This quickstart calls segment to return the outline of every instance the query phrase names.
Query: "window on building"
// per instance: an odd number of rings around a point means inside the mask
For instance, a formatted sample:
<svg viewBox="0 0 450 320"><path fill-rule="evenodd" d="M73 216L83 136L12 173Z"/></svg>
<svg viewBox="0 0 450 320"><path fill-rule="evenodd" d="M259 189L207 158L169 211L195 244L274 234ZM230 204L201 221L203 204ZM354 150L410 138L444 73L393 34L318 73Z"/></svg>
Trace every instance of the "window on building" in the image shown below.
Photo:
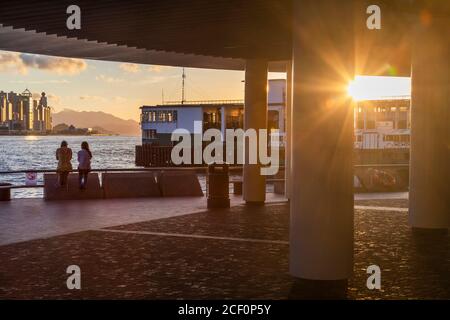
<svg viewBox="0 0 450 320"><path fill-rule="evenodd" d="M399 120L397 123L397 129L407 129L407 121L405 120Z"/></svg>
<svg viewBox="0 0 450 320"><path fill-rule="evenodd" d="M401 135L400 141L405 142L410 142L410 136L408 135Z"/></svg>
<svg viewBox="0 0 450 320"><path fill-rule="evenodd" d="M177 111L175 110L160 110L156 111L153 111L143 112L142 119L143 122L150 122L154 123L159 122L176 122L177 120Z"/></svg>
<svg viewBox="0 0 450 320"><path fill-rule="evenodd" d="M270 130L275 129L279 129L279 112L276 110L269 110L268 113L268 129Z"/></svg>
<svg viewBox="0 0 450 320"><path fill-rule="evenodd" d="M357 129L364 129L364 120L362 119L358 119L356 125Z"/></svg>
<svg viewBox="0 0 450 320"><path fill-rule="evenodd" d="M375 129L375 121L373 120L368 120L366 123L366 129Z"/></svg>
<svg viewBox="0 0 450 320"><path fill-rule="evenodd" d="M156 139L157 137L157 130L155 129L151 129L147 130L144 130L143 134L145 139Z"/></svg>
<svg viewBox="0 0 450 320"><path fill-rule="evenodd" d="M221 125L221 119L220 112L219 110L215 111L208 111L210 110L203 112L203 129L206 130L210 128L215 128L220 129Z"/></svg>

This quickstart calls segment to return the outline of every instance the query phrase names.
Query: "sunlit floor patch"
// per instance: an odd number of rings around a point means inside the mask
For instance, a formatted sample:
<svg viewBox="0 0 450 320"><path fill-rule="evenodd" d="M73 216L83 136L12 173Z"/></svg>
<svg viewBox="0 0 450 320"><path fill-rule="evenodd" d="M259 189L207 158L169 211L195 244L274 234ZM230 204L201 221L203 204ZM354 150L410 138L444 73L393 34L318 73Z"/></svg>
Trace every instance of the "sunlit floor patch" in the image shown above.
<svg viewBox="0 0 450 320"><path fill-rule="evenodd" d="M205 239L218 240L239 241L246 242L265 243L280 244L284 244L288 245L290 242L286 241L266 240L260 239L238 238L230 237L219 237L202 235L190 234L171 233L155 232L138 231L126 230L104 229L98 229L94 231L110 232L119 233L132 234L151 235L158 236L173 237L188 238Z"/></svg>
<svg viewBox="0 0 450 320"><path fill-rule="evenodd" d="M372 210L384 211L395 212L408 212L408 208L390 207L371 206L367 206L355 205L354 207L355 209Z"/></svg>

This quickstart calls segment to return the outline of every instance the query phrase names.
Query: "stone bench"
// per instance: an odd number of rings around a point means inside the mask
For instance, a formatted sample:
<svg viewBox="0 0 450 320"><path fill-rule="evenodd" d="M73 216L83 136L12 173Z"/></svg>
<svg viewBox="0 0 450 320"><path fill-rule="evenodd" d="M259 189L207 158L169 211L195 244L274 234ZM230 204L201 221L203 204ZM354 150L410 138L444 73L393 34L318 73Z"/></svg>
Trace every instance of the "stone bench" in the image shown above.
<svg viewBox="0 0 450 320"><path fill-rule="evenodd" d="M151 197L160 197L161 193L160 189L153 173L151 172L138 172L134 173L102 173L102 185L104 193L104 197L108 199L113 198L128 198Z"/></svg>
<svg viewBox="0 0 450 320"><path fill-rule="evenodd" d="M103 191L100 185L99 177L97 173L89 173L88 179L88 183L86 189L80 190L79 187L78 173L71 173L68 177L68 182L66 186L60 187L58 183L57 174L44 174L44 200L78 200L99 199L103 198Z"/></svg>
<svg viewBox="0 0 450 320"><path fill-rule="evenodd" d="M162 171L158 176L158 183L163 197L172 197L195 196L202 196L204 195L202 190L197 176L195 172L181 171Z"/></svg>

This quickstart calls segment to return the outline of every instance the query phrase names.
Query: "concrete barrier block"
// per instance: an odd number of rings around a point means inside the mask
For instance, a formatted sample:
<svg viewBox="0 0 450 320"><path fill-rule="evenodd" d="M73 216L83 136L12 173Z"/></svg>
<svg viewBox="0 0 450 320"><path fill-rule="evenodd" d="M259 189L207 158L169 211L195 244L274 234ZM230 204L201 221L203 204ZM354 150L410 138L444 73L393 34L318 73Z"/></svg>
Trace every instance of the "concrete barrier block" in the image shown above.
<svg viewBox="0 0 450 320"><path fill-rule="evenodd" d="M285 194L285 182L283 181L275 181L274 184L274 193L277 194Z"/></svg>
<svg viewBox="0 0 450 320"><path fill-rule="evenodd" d="M163 197L171 197L194 196L202 196L204 195L202 190L197 176L194 172L172 171L164 171L159 174L158 179L159 184L161 192Z"/></svg>
<svg viewBox="0 0 450 320"><path fill-rule="evenodd" d="M106 173L102 174L102 185L105 198L127 198L150 197L160 197L161 193L154 174L150 172L135 172L133 173Z"/></svg>
<svg viewBox="0 0 450 320"><path fill-rule="evenodd" d="M285 194L285 171L281 169L272 177L274 178L268 180L273 180L274 189L274 193L277 194Z"/></svg>
<svg viewBox="0 0 450 320"><path fill-rule="evenodd" d="M68 182L67 186L61 187L58 184L57 174L44 174L44 200L78 200L99 199L103 198L103 192L100 186L99 178L97 173L89 173L88 179L88 183L86 189L82 190L79 189L78 174L76 173L71 173L68 178Z"/></svg>

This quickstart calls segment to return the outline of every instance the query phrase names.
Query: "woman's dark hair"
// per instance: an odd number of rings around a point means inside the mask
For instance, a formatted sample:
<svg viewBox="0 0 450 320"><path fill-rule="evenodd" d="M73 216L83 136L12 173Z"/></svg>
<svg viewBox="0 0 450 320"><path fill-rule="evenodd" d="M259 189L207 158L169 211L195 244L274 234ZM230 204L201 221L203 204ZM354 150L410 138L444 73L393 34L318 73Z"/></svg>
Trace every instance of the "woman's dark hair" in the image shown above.
<svg viewBox="0 0 450 320"><path fill-rule="evenodd" d="M67 147L68 145L67 141L63 140L61 143L61 147Z"/></svg>
<svg viewBox="0 0 450 320"><path fill-rule="evenodd" d="M89 146L88 142L84 141L83 141L81 145L81 148L87 151L90 157L92 158L92 154L89 148Z"/></svg>

